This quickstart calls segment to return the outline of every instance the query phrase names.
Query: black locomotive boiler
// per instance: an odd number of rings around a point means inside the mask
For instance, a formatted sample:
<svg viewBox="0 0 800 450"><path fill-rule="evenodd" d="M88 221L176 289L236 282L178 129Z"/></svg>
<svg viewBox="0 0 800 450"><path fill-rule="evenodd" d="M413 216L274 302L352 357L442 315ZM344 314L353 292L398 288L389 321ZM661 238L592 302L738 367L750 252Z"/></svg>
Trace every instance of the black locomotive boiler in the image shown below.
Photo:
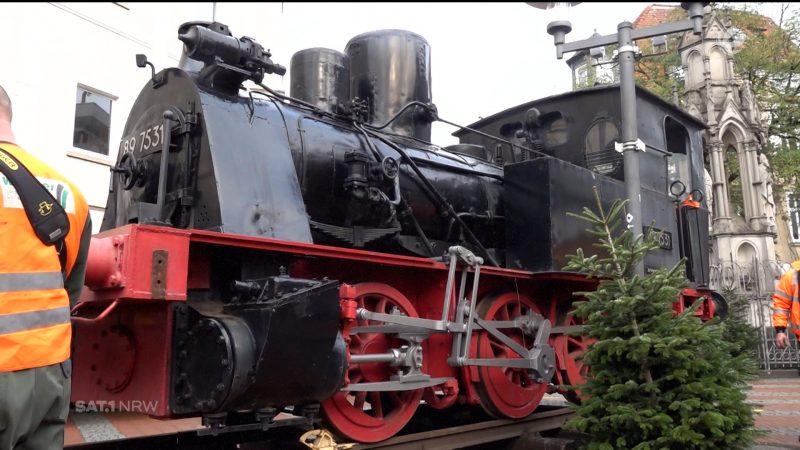
<svg viewBox="0 0 800 450"><path fill-rule="evenodd" d="M221 23L191 22L179 28L185 51L180 65L152 75L133 106L121 140L101 233L93 238L85 294L76 309L74 401L156 401L155 417L200 416L217 428L244 421L266 428L276 414L290 408L296 415L320 415L342 436L364 442L381 441L399 432L425 399L426 407L444 409L457 403L480 406L495 417L522 418L535 411L549 385L580 384L585 369L577 359L588 343L565 332L581 325L569 314L576 292L594 288L596 282L562 270L566 255L591 244L582 224L565 214L593 203L593 186L609 201L625 195L621 155L613 149L620 130L618 89L613 86L583 90L525 103L482 120L456 133L462 143L442 148L430 142L431 123L439 118L431 96L430 47L422 36L399 30L375 31L352 38L343 52L319 48L303 50L292 57L290 97L261 84L266 75L286 72L256 40L236 37ZM643 222L662 236L661 245L644 263L651 268L688 259L687 276L694 283L677 304L705 298L701 314L713 315L715 305L708 283L708 213L701 203L682 201L689 191L695 200L702 198L701 122L642 89L638 90L639 132L646 146L641 163ZM138 54L137 65L145 67L147 58Z"/></svg>

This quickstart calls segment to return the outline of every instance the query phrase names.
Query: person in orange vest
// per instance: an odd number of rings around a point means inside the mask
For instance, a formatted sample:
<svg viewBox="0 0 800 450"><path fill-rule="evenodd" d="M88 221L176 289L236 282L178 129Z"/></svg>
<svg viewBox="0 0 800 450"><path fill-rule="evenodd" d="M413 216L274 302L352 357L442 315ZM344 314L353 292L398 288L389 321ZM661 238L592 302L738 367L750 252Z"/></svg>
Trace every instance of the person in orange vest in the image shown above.
<svg viewBox="0 0 800 450"><path fill-rule="evenodd" d="M87 202L77 188L55 170L17 145L11 127L12 114L11 101L6 91L0 85L0 169L0 244L0 449L62 449L64 444L64 428L69 410L71 387L71 367L70 352L71 338L70 309L77 301L83 285L91 233L91 224ZM30 218L37 212L42 220L58 217L57 226L44 237L41 233L41 223ZM27 193L33 185L40 201L30 211ZM28 176L19 178L23 171ZM20 178L29 184L20 184Z"/></svg>
<svg viewBox="0 0 800 450"><path fill-rule="evenodd" d="M775 291L772 297L774 311L772 320L775 331L775 342L777 347L781 349L787 347L789 342L786 330L789 324L789 319L796 327L800 326L800 291L798 288L798 275L800 272L800 260L796 260L791 265L790 269L782 275L776 286ZM796 328L793 331L798 338L800 338L800 330Z"/></svg>

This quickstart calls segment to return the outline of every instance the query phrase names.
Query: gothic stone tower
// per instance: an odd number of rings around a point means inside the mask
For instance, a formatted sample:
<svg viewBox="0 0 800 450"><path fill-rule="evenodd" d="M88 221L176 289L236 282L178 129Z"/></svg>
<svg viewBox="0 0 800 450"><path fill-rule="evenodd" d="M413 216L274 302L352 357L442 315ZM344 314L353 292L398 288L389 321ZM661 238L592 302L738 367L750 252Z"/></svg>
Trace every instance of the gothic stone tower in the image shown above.
<svg viewBox="0 0 800 450"><path fill-rule="evenodd" d="M766 157L762 152L766 137L761 122L761 115L748 83L735 75L733 62L734 40L730 27L720 18L715 10L706 7L705 28L702 38L687 32L682 38L679 47L685 78L685 89L683 95L684 108L691 114L706 122L708 128L705 133L704 142L708 168L706 192L713 219L711 227L712 251L711 264L724 265L737 263L744 268L757 261L766 262L775 260L774 238L776 229L774 201Z"/></svg>

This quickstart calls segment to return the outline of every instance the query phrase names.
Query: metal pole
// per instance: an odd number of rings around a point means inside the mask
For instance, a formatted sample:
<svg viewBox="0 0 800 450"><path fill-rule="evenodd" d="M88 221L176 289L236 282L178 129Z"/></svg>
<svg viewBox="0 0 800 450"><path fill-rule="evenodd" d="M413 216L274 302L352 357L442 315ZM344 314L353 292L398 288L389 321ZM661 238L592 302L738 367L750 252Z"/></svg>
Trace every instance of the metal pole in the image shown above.
<svg viewBox="0 0 800 450"><path fill-rule="evenodd" d="M624 173L627 201L628 199L626 219L627 226L632 232L635 239L643 234L641 207L641 187L637 144L638 136L638 128L634 71L635 57L633 43L631 38L632 24L626 21L618 24L618 56L620 75L620 87L622 138ZM634 275L644 275L644 262L640 260L633 269Z"/></svg>
<svg viewBox="0 0 800 450"><path fill-rule="evenodd" d="M703 7L708 3L693 2L680 5L688 11L689 19L678 22L671 22L644 29L634 29L631 23L626 21L619 24L617 35L596 36L576 42L566 43L565 36L573 30L569 21L552 21L547 27L547 32L553 36L557 58L561 59L564 53L586 50L613 44L618 44L618 60L620 72L620 89L622 132L622 146L626 195L628 201L626 219L628 227L636 238L643 234L641 207L641 184L639 170L638 151L644 149L638 138L636 103L636 92L634 68L635 58L633 40L646 38L691 30L697 35L701 35L703 30ZM643 260L633 268L633 275L644 275ZM550 3L529 3L539 9L547 9Z"/></svg>

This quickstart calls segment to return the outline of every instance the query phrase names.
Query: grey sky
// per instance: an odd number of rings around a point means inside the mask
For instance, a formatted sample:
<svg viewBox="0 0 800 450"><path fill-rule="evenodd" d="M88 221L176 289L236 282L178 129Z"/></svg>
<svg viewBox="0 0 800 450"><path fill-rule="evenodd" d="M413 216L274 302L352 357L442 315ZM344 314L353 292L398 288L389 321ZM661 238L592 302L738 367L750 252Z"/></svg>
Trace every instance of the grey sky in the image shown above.
<svg viewBox="0 0 800 450"><path fill-rule="evenodd" d="M421 35L431 44L432 94L442 118L465 125L506 108L534 99L567 91L571 88L571 74L564 61L556 59L552 37L546 33L546 24L553 20L566 19L572 21L573 31L567 37L567 42L584 39L596 31L603 35L616 33L617 24L625 20L633 21L650 3L582 3L571 8L543 11L522 3L282 3L268 24L253 19L251 25L239 14L252 5L217 3L218 21L233 16L243 29L231 28L235 35L250 35L273 51L273 61L288 66L293 52L312 47L325 47L342 51L350 38L367 31L396 28L409 30ZM458 142L450 135L455 128L442 124L434 124L433 141L441 146ZM289 78L271 75L266 80L271 87L289 91Z"/></svg>

